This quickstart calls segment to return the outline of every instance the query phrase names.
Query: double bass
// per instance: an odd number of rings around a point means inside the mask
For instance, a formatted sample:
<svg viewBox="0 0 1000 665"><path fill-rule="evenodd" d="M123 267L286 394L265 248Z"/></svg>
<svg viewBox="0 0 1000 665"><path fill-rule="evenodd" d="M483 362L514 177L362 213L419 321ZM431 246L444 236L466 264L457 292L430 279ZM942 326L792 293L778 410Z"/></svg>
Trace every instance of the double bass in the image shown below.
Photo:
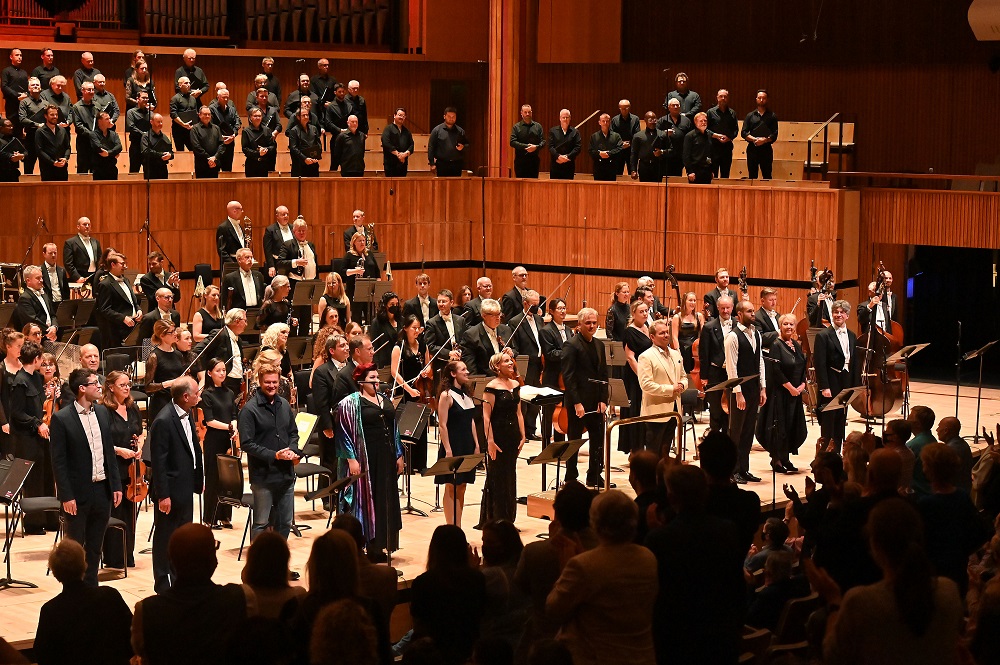
<svg viewBox="0 0 1000 665"><path fill-rule="evenodd" d="M885 329L881 328L875 321L873 316L868 330L857 339L857 350L864 352L861 380L867 389L865 393L855 398L851 403L852 408L866 418L879 417L892 412L899 406L904 390L903 382L905 378L887 364L886 360L903 346L902 326L897 322L889 320ZM884 303L887 292L884 264L880 260L875 281L875 293Z"/></svg>

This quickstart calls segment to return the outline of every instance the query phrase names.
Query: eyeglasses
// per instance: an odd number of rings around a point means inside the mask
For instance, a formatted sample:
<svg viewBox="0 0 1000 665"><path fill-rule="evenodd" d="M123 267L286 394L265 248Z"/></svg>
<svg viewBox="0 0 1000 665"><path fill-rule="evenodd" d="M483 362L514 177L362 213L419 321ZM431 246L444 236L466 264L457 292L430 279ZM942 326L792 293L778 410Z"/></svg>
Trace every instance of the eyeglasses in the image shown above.
<svg viewBox="0 0 1000 665"><path fill-rule="evenodd" d="M100 385L100 382L98 380L94 380L94 381L83 384L86 386L95 386Z"/></svg>
<svg viewBox="0 0 1000 665"><path fill-rule="evenodd" d="M120 384L115 384L116 387L119 388L125 389L126 388L130 389L131 388L133 384L130 382L126 382L128 383Z"/></svg>

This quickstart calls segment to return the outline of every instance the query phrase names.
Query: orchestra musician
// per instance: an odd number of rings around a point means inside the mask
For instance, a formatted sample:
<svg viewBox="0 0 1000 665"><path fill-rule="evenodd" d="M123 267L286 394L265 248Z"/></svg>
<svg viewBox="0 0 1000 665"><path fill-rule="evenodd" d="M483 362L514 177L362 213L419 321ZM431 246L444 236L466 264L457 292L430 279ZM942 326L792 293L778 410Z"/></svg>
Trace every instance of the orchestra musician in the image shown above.
<svg viewBox="0 0 1000 665"><path fill-rule="evenodd" d="M120 347L133 328L140 323L143 317L138 297L123 277L127 262L126 256L119 254L110 254L108 258L109 273L102 278L97 288L97 317L101 330L102 339L106 348Z"/></svg>
<svg viewBox="0 0 1000 665"><path fill-rule="evenodd" d="M427 321L438 313L436 301L429 298L429 290L431 281L429 275L422 272L415 277L415 283L417 290L417 296L404 302L402 312L403 316L412 315L416 316L422 327L425 326Z"/></svg>
<svg viewBox="0 0 1000 665"><path fill-rule="evenodd" d="M766 402L766 374L764 364L763 341L761 334L754 326L754 308L751 302L743 301L736 308L736 324L724 339L727 379L756 377L732 387L730 402L729 437L737 444L738 456L734 476L737 483L760 482L760 478L752 474L749 469L749 457L756 429L758 411Z"/></svg>
<svg viewBox="0 0 1000 665"><path fill-rule="evenodd" d="M240 201L228 201L226 208L228 218L221 222L216 231L216 243L217 251L220 261L220 268L224 267L226 263L236 263L236 252L241 248L249 246L244 235L242 224L244 217L244 210Z"/></svg>
<svg viewBox="0 0 1000 665"><path fill-rule="evenodd" d="M682 304L680 310L670 318L670 324L672 343L672 348L679 350L684 362L685 372L691 372L694 368L693 345L699 338L705 323L703 312L697 310L697 295L693 292L687 292L682 297Z"/></svg>
<svg viewBox="0 0 1000 665"><path fill-rule="evenodd" d="M200 342L214 331L223 328L224 312L221 307L221 296L219 287L212 285L205 288L203 306L193 316L191 328L194 343Z"/></svg>
<svg viewBox="0 0 1000 665"><path fill-rule="evenodd" d="M801 395L806 389L806 376L807 360L800 344L794 337L797 320L794 314L786 314L779 317L780 337L770 346L769 357L771 361L767 363L767 401L760 411L757 426L757 439L770 455L772 469L778 473L793 473L797 470L790 460L790 455L796 453L807 435L804 407Z"/></svg>
<svg viewBox="0 0 1000 665"><path fill-rule="evenodd" d="M115 568L135 567L134 553L135 535L135 503L128 498L129 472L141 454L143 431L142 418L138 407L131 396L132 383L127 373L119 371L113 371L108 374L100 401L110 414L110 426L111 440L121 482L118 487L122 492L122 501L111 509L111 516L121 520L126 526L126 550L122 551L121 539L115 531L106 534L103 554L108 567Z"/></svg>
<svg viewBox="0 0 1000 665"><path fill-rule="evenodd" d="M19 296L15 313L20 326L30 323L35 323L39 325L48 339L55 341L58 324L56 318L56 309L43 288L43 272L38 266L26 266L22 272L25 286L23 293Z"/></svg>
<svg viewBox="0 0 1000 665"><path fill-rule="evenodd" d="M734 305L740 301L740 298L736 292L729 288L730 278L727 268L717 268L715 275L716 287L704 295L704 310L706 319L713 319L719 316L718 309L718 301L721 297L725 296L729 297Z"/></svg>
<svg viewBox="0 0 1000 665"><path fill-rule="evenodd" d="M576 333L564 323L567 309L565 299L556 297L549 300L547 307L552 320L544 325L539 333L544 361L542 377L542 386L561 390L561 361L564 344ZM542 442L543 450L552 441L565 441L565 433L554 430L552 421L556 406L553 404L542 406Z"/></svg>
<svg viewBox="0 0 1000 665"><path fill-rule="evenodd" d="M318 417L316 428L319 433L320 463L327 468L332 469L336 463L334 444L334 429L333 412L337 405L335 399L337 374L347 366L350 350L349 341L342 335L336 332L327 336L323 351L326 361L316 367L311 379L311 391L308 411ZM323 489L331 483L329 477L321 475L316 489ZM323 504L326 511L330 510L330 497L324 497Z"/></svg>
<svg viewBox="0 0 1000 665"><path fill-rule="evenodd" d="M488 298L482 301L480 308L480 315L483 321L467 331L465 344L468 348L468 354L465 359L471 373L490 376L494 376L494 371L490 366L490 359L496 354L504 350L505 344L512 344L511 336L512 330L508 325L500 323L501 311L500 303L493 299ZM516 355L516 350L508 346L512 355Z"/></svg>
<svg viewBox="0 0 1000 665"><path fill-rule="evenodd" d="M180 314L177 310L173 308L174 295L171 289L167 288L161 288L156 291L155 298L155 308L146 313L140 325L139 339L144 339L151 338L153 333L153 329L156 322L161 321L172 323L176 327L180 327Z"/></svg>
<svg viewBox="0 0 1000 665"><path fill-rule="evenodd" d="M807 315L810 327L814 328L827 326L833 320L832 311L832 306L835 302L837 293L832 288L835 282L833 274L831 270L827 288L821 288L817 282L813 284L807 298Z"/></svg>
<svg viewBox="0 0 1000 665"><path fill-rule="evenodd" d="M391 371L393 389L390 393L394 396L402 395L404 403L421 401L423 394L416 384L422 373L425 380L432 383L431 368L425 368L428 358L427 349L423 334L423 328L414 314L404 315L398 335L398 342L392 345L389 364ZM424 428L420 439L410 445L410 472L426 469L427 457L427 429Z"/></svg>
<svg viewBox="0 0 1000 665"><path fill-rule="evenodd" d="M566 388L564 406L568 411L568 436L570 440L581 438L584 430L588 431L590 442L590 453L586 485L600 487L605 484L601 475L604 455L605 416L609 395L609 377L603 341L594 337L598 327L598 315L596 309L585 307L578 314L578 332L563 345L561 365ZM566 481L578 478L577 459L578 455L574 455L566 464Z"/></svg>
<svg viewBox="0 0 1000 665"><path fill-rule="evenodd" d="M285 242L292 240L294 236L289 220L290 214L287 207L279 204L275 209L274 213L275 221L266 228L263 236L264 262L267 278L273 278L277 273L277 262L281 249Z"/></svg>
<svg viewBox="0 0 1000 665"><path fill-rule="evenodd" d="M491 357L489 365L495 377L485 386L482 411L489 460L484 488L484 496L481 506L480 527L494 520L502 519L514 522L517 513L516 468L517 457L526 440L524 418L519 397L520 388L514 358L505 353L497 353Z"/></svg>
<svg viewBox="0 0 1000 665"><path fill-rule="evenodd" d="M699 350L700 372L702 380L706 381L706 388L710 388L727 379L725 349L724 340L733 328L734 323L731 317L734 301L729 295L723 295L714 302L718 315L702 327L699 339ZM706 392L705 400L708 404L710 411L710 430L726 433L729 429L729 417L722 409L722 391Z"/></svg>
<svg viewBox="0 0 1000 665"><path fill-rule="evenodd" d="M32 461L34 465L24 482L22 492L23 497L54 496L54 482L49 443L50 431L43 410L44 396L43 377L39 371L43 353L40 345L26 340L21 347L19 358L21 367L10 382L10 408L7 413L10 420L10 432L14 441L14 453L17 458ZM46 529L56 530L58 523L55 515L51 513L25 515L23 522L25 533L31 535L43 535Z"/></svg>
<svg viewBox="0 0 1000 665"><path fill-rule="evenodd" d="M449 360L441 372L437 414L439 423L441 443L438 459L475 454L479 454L480 447L476 428L473 424L476 409L475 402L470 394L469 373L465 364L460 360ZM467 484L475 482L475 470L452 476L445 474L435 476L435 484L445 486L442 505L447 523L461 525Z"/></svg>
<svg viewBox="0 0 1000 665"><path fill-rule="evenodd" d="M200 354L203 359L202 369L208 370L207 359L215 357L226 359L227 375L223 384L238 396L241 392L244 375L243 350L243 343L240 338L247 326L246 310L238 308L232 308L226 312L224 319L225 327L212 336L207 337L197 344L193 350L196 356Z"/></svg>
<svg viewBox="0 0 1000 665"><path fill-rule="evenodd" d="M64 242L63 251L63 262L70 282L82 283L97 271L98 261L102 254L100 241L91 236L91 220L86 217L80 217L76 224L77 234L70 237Z"/></svg>
<svg viewBox="0 0 1000 665"><path fill-rule="evenodd" d="M634 300L630 306L630 321L623 334L624 351L626 356L626 362L622 375L630 406L622 409L621 418L640 416L642 392L638 377L638 357L652 346L648 324L650 313L648 304L643 300ZM639 423L619 428L618 450L627 454L642 449L646 441L645 423Z"/></svg>
<svg viewBox="0 0 1000 665"><path fill-rule="evenodd" d="M817 402L822 437L839 452L845 436L847 411L842 408L827 413L821 410L840 392L846 388L859 385L860 361L856 354L857 338L854 332L848 329L846 325L851 308L846 300L837 300L832 303L832 325L820 332L815 339L814 358L817 386L820 391L820 396Z"/></svg>
<svg viewBox="0 0 1000 665"><path fill-rule="evenodd" d="M477 279L476 284L477 296L467 301L464 305L464 317L467 323L470 328L482 322L480 311L481 305L484 300L492 298L493 285L491 279L485 276ZM470 367L470 372L475 373L475 371Z"/></svg>
<svg viewBox="0 0 1000 665"><path fill-rule="evenodd" d="M173 303L180 302L180 275L176 272L168 274L164 268L165 257L161 252L154 250L147 257L148 272L141 277L139 282L141 291L147 297L147 311L152 311L156 304L156 293L158 289L167 288L173 293Z"/></svg>
<svg viewBox="0 0 1000 665"><path fill-rule="evenodd" d="M630 317L629 305L631 293L629 284L623 281L616 284L613 297L605 318L606 333L609 340L623 341L625 330L629 323Z"/></svg>
<svg viewBox="0 0 1000 665"><path fill-rule="evenodd" d="M540 296L537 292L529 289L524 296L524 310L509 321L514 337L514 346L519 354L527 356L527 367L523 379L525 385L537 387L541 385L542 363L542 354L540 332L544 324L544 318L538 313ZM538 405L527 403L524 410L525 431L529 440L542 440L537 434Z"/></svg>
<svg viewBox="0 0 1000 665"><path fill-rule="evenodd" d="M452 291L446 289L441 289L436 296L437 314L427 321L424 333L424 338L429 356L434 358L433 368L437 377L448 362L462 360L465 335L468 327L463 317L457 314L453 308L454 303ZM442 347L446 347L447 351L441 351Z"/></svg>
<svg viewBox="0 0 1000 665"><path fill-rule="evenodd" d="M239 248L235 256L239 269L228 273L222 280L222 289L225 291L229 306L243 309L260 307L264 298L265 290L265 280L261 273L253 268L254 260L252 251L248 248Z"/></svg>
<svg viewBox="0 0 1000 665"><path fill-rule="evenodd" d="M764 348L769 349L779 336L779 314L776 309L777 299L777 290L765 286L760 293L760 307L755 314L755 323L762 336Z"/></svg>
<svg viewBox="0 0 1000 665"><path fill-rule="evenodd" d="M168 405L170 399L169 391L171 387L182 375L188 364L184 360L182 353L175 348L177 337L177 328L171 321L155 320L151 340L153 347L146 363L146 384L144 391L150 396L147 409L148 422L152 422L161 409Z"/></svg>
<svg viewBox="0 0 1000 665"><path fill-rule="evenodd" d="M42 248L44 261L42 265L43 289L57 308L59 302L70 299L70 290L68 284L68 274L64 268L57 264L57 247L55 243L46 243Z"/></svg>
<svg viewBox="0 0 1000 665"><path fill-rule="evenodd" d="M886 330L890 328L890 321L896 321L898 314L898 301L896 295L891 290L893 279L892 274L888 271L883 271L884 279L885 301L883 301L882 294L877 292L876 281L868 284L868 295L869 299L867 303L859 303L857 310L859 325L862 331L868 331L873 320L881 329Z"/></svg>
<svg viewBox="0 0 1000 665"><path fill-rule="evenodd" d="M357 277L380 279L381 272L373 253L369 251L365 234L360 232L353 235L350 244L351 248L346 254L342 262L342 270L347 296L352 304L351 320L368 323L368 302L359 302L355 291Z"/></svg>

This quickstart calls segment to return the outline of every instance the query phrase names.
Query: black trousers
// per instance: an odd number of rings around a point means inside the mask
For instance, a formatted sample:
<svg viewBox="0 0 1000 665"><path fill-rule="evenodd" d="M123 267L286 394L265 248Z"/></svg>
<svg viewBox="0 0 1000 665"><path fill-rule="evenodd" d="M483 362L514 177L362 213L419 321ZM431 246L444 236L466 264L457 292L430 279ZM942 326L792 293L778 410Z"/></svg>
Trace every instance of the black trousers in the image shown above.
<svg viewBox="0 0 1000 665"><path fill-rule="evenodd" d="M594 163L593 174L595 181L615 181L616 179L615 165L612 159L601 159Z"/></svg>
<svg viewBox="0 0 1000 665"><path fill-rule="evenodd" d="M77 135L76 146L76 163L77 173L82 174L93 172L93 157L92 148L90 143L89 136L85 136Z"/></svg>
<svg viewBox="0 0 1000 665"><path fill-rule="evenodd" d="M38 437L22 432L15 432L12 436L14 443L14 453L16 457L35 462L23 483L23 496L27 498L32 497L48 497L55 496L54 473L52 469L49 442ZM24 517L23 524L25 529L47 528L54 531L59 525L58 514L46 512Z"/></svg>
<svg viewBox="0 0 1000 665"><path fill-rule="evenodd" d="M756 179L758 176L758 168L763 179L772 179L773 151L770 143L766 145L758 147L748 145L746 155L749 179Z"/></svg>
<svg viewBox="0 0 1000 665"><path fill-rule="evenodd" d="M68 181L68 165L63 167L48 166L43 161L39 160L39 167L42 181Z"/></svg>
<svg viewBox="0 0 1000 665"><path fill-rule="evenodd" d="M192 147L189 130L173 123L171 131L172 140L174 151L183 151L186 149L190 150Z"/></svg>
<svg viewBox="0 0 1000 665"><path fill-rule="evenodd" d="M64 512L61 515L65 525L65 536L81 544L85 550L87 565L84 581L88 585L96 587L104 536L110 516L112 504L108 480L96 483L86 499L76 498L77 515L71 515Z"/></svg>
<svg viewBox="0 0 1000 665"><path fill-rule="evenodd" d="M590 455L587 476L588 484L595 484L600 477L603 468L605 433L605 426L604 413L590 413L581 418L576 417L573 407L568 406L568 440L574 440L582 437L585 429L589 436ZM566 481L578 478L578 455L573 455L566 464Z"/></svg>
<svg viewBox="0 0 1000 665"><path fill-rule="evenodd" d="M713 173L714 177L729 178L730 176L733 156L732 143L726 144L727 148L717 142L713 144L712 156L713 164Z"/></svg>
<svg viewBox="0 0 1000 665"><path fill-rule="evenodd" d="M171 496L171 505L170 514L162 513L154 498L154 531L152 543L152 553L154 580L154 589L155 593L161 593L169 589L172 583L170 576L170 566L168 556L168 546L170 538L176 529L183 525L193 521L193 494Z"/></svg>
<svg viewBox="0 0 1000 665"><path fill-rule="evenodd" d="M203 511L202 521L210 525L222 520L230 520L232 515L232 507L227 504L218 504L219 476L217 454L228 454L231 444L227 433L221 430L209 429L203 443L203 458L205 478L205 486L202 503Z"/></svg>
<svg viewBox="0 0 1000 665"><path fill-rule="evenodd" d="M619 154L612 156L612 168L616 176L623 173L629 176L630 158L630 148L624 148Z"/></svg>
<svg viewBox="0 0 1000 665"><path fill-rule="evenodd" d="M406 177L408 172L408 157L407 161L401 162L393 156L391 159L386 159L383 164L385 177Z"/></svg>
<svg viewBox="0 0 1000 665"><path fill-rule="evenodd" d="M437 177L459 177L461 176L464 164L463 160L446 160L438 159L435 164Z"/></svg>
<svg viewBox="0 0 1000 665"><path fill-rule="evenodd" d="M737 398L735 393L732 393L730 399L729 436L737 444L737 460L735 472L744 474L749 472L749 456L755 433L760 399L760 390L758 381L754 380L740 385L745 398L746 408L741 410L736 405Z"/></svg>
<svg viewBox="0 0 1000 665"><path fill-rule="evenodd" d="M142 166L141 139L135 140L130 137L130 140L128 148L129 164L129 173L138 173Z"/></svg>
<svg viewBox="0 0 1000 665"><path fill-rule="evenodd" d="M563 164L559 164L553 160L550 167L550 179L555 180L570 180L574 179L575 173L575 161L572 160Z"/></svg>
<svg viewBox="0 0 1000 665"><path fill-rule="evenodd" d="M653 161L641 162L637 164L637 171L640 182L661 182L663 177L661 165L657 162Z"/></svg>
<svg viewBox="0 0 1000 665"><path fill-rule="evenodd" d="M23 161L23 174L28 175L33 174L35 165L37 161L37 154L34 141L35 134L35 130L25 132L25 137L22 141L26 150L25 157Z"/></svg>
<svg viewBox="0 0 1000 665"><path fill-rule="evenodd" d="M821 395L817 401L817 414L821 428L821 436L828 441L833 441L835 444L835 449L839 451L845 438L847 414L847 409L839 409L828 412L824 412L821 410L832 401L832 398L824 398ZM832 391L834 396L840 391Z"/></svg>
<svg viewBox="0 0 1000 665"><path fill-rule="evenodd" d="M222 155L218 160L219 170L231 173L234 159L234 151L235 139L234 142L225 147Z"/></svg>
<svg viewBox="0 0 1000 665"><path fill-rule="evenodd" d="M694 184L711 184L713 177L713 171L711 166L707 166L705 167L696 167L688 171L689 174L694 172L695 176Z"/></svg>
<svg viewBox="0 0 1000 665"><path fill-rule="evenodd" d="M676 177L682 175L683 167L683 161L681 153L678 150L668 151L666 158L663 163L664 167L664 172L667 177Z"/></svg>
<svg viewBox="0 0 1000 665"><path fill-rule="evenodd" d="M117 181L119 174L116 164L108 167L95 166L92 171L94 181Z"/></svg>
<svg viewBox="0 0 1000 665"><path fill-rule="evenodd" d="M105 532L103 553L105 565L112 568L121 568L127 565L134 566L134 557L136 504L127 498L126 493L128 482L128 476L124 475L122 481L122 499L118 506L111 506L110 516L121 520L126 526L126 550L122 552L122 541L118 530L109 530ZM122 467L119 463L120 472Z"/></svg>
<svg viewBox="0 0 1000 665"><path fill-rule="evenodd" d="M541 431L542 445L543 449L553 442L561 442L566 440L566 435L555 430L553 424L553 416L555 409L555 405L547 405L542 407L541 412Z"/></svg>
<svg viewBox="0 0 1000 665"><path fill-rule="evenodd" d="M529 153L522 157L515 157L513 166L514 172L516 178L531 179L537 179L539 175L540 161L537 151L534 153Z"/></svg>
<svg viewBox="0 0 1000 665"><path fill-rule="evenodd" d="M710 411L710 431L729 432L729 416L722 410L722 391L714 391L712 392L706 392L705 400L709 407ZM707 387L708 389L721 382L720 380L709 380Z"/></svg>
<svg viewBox="0 0 1000 665"><path fill-rule="evenodd" d="M195 168L195 177L198 179L217 179L219 175L221 160L217 160L216 165L214 168L210 166L206 158L202 158L196 155L194 164Z"/></svg>
<svg viewBox="0 0 1000 665"><path fill-rule="evenodd" d="M662 457L667 457L673 444L676 430L676 420L671 420L668 422L656 422L654 421L645 423L645 448L656 453Z"/></svg>
<svg viewBox="0 0 1000 665"><path fill-rule="evenodd" d="M297 163L293 156L292 165L292 177L319 177L319 163L311 164L306 164L302 162Z"/></svg>
<svg viewBox="0 0 1000 665"><path fill-rule="evenodd" d="M523 416L526 436L532 436L537 433L538 423L538 418L540 411L540 407L534 404L528 403L523 404ZM530 360L524 377L525 385L534 386L541 386L541 366Z"/></svg>

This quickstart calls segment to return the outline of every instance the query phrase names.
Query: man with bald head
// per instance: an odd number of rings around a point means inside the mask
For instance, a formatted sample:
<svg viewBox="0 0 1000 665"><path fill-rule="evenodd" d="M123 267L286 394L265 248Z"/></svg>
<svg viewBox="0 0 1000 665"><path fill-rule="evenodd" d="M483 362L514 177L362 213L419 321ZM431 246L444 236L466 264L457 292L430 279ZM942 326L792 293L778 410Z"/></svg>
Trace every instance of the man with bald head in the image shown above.
<svg viewBox="0 0 1000 665"><path fill-rule="evenodd" d="M81 67L74 72L73 81L78 100L82 98L82 88L84 83L94 81L95 76L102 72L94 67L94 57L92 53L88 52L81 53Z"/></svg>
<svg viewBox="0 0 1000 665"><path fill-rule="evenodd" d="M575 161L582 149L582 139L578 130L571 125L571 112L567 109L562 109L559 114L559 125L550 129L548 139L550 155L552 160L550 164L550 179L563 179L572 180L575 175Z"/></svg>
<svg viewBox="0 0 1000 665"><path fill-rule="evenodd" d="M658 120L656 127L665 134L667 141L667 149L666 158L663 163L666 177L672 177L681 176L683 168L683 152L684 138L687 133L693 130L692 120L681 112L681 102L676 98L669 98L666 105L669 113Z"/></svg>
<svg viewBox="0 0 1000 665"><path fill-rule="evenodd" d="M139 339L151 339L156 321L162 320L172 324L175 328L180 326L180 314L174 307L174 294L171 288L163 287L155 290L153 306L143 318L140 324Z"/></svg>
<svg viewBox="0 0 1000 665"><path fill-rule="evenodd" d="M621 137L610 129L611 116L603 112L599 117L599 130L590 136L589 152L593 161L593 175L595 181L612 181L616 180L615 165L617 157L623 150L623 142Z"/></svg>
<svg viewBox="0 0 1000 665"><path fill-rule="evenodd" d="M480 309L483 301L492 298L493 286L491 279L485 276L477 279L476 284L477 296L465 304L465 312L463 316L468 328L470 328L482 322Z"/></svg>
<svg viewBox="0 0 1000 665"><path fill-rule="evenodd" d="M716 301L717 315L702 327L700 335L699 355L701 368L701 379L706 380L708 389L727 379L725 341L726 336L735 328L732 316L734 301L730 295L722 295ZM705 398L710 410L710 430L728 433L729 425L729 417L722 409L722 391L707 392Z"/></svg>
<svg viewBox="0 0 1000 665"><path fill-rule="evenodd" d="M360 83L356 80L350 80L347 85L347 100L351 105L353 114L357 116L359 129L363 133L367 135L369 131L369 122L366 101L360 93Z"/></svg>
<svg viewBox="0 0 1000 665"><path fill-rule="evenodd" d="M101 257L101 246L99 241L91 236L91 220L86 217L80 217L76 222L77 234L64 241L63 254L64 265L70 282L82 283L97 270L97 265Z"/></svg>
<svg viewBox="0 0 1000 665"><path fill-rule="evenodd" d="M628 165L632 146L632 138L642 131L639 117L631 113L631 105L629 99L621 99L618 104L620 113L615 115L611 120L610 129L622 138L622 151L615 160L616 176L624 172L629 175Z"/></svg>
<svg viewBox="0 0 1000 665"><path fill-rule="evenodd" d="M233 200L226 205L227 217L217 228L216 237L217 252L220 259L220 268L227 263L236 263L236 253L240 248L249 247L243 233L242 224L244 217L244 212L241 202Z"/></svg>
<svg viewBox="0 0 1000 665"><path fill-rule="evenodd" d="M707 114L708 124L708 131L712 140L712 160L715 177L729 178L732 162L733 142L738 134L738 121L735 111L729 107L729 91L725 89L720 89L717 94L717 104L708 110Z"/></svg>
<svg viewBox="0 0 1000 665"><path fill-rule="evenodd" d="M336 135L331 153L330 171L336 171L339 167L342 177L363 177L365 169L365 159L364 159L366 135L360 128L358 116L352 113L347 120L347 130Z"/></svg>
<svg viewBox="0 0 1000 665"><path fill-rule="evenodd" d="M938 440L953 450L958 454L961 464L955 482L956 486L963 489L967 492L971 491L973 459L970 446L961 435L961 424L958 418L952 416L948 416L941 419L937 425L936 432Z"/></svg>
<svg viewBox="0 0 1000 665"><path fill-rule="evenodd" d="M190 133L197 121L192 115L197 113L200 106L198 97L193 94L191 79L184 75L179 77L176 83L177 93L171 98L169 103L170 115L172 123L171 132L173 139L173 143L178 151L183 151L186 147L191 148Z"/></svg>
<svg viewBox="0 0 1000 665"><path fill-rule="evenodd" d="M103 111L108 113L113 124L116 124L120 116L120 108L114 95L107 91L106 86L106 79L105 75L99 73L94 76L93 82L95 90L93 101L95 106L99 112Z"/></svg>
<svg viewBox="0 0 1000 665"><path fill-rule="evenodd" d="M187 78L190 85L191 95L197 100L209 91L209 85L207 77L201 68L196 65L197 52L193 49L187 49L182 53L183 63L175 72L174 78L175 82L175 92L181 92L180 79L183 77Z"/></svg>
<svg viewBox="0 0 1000 665"><path fill-rule="evenodd" d="M283 244L293 239L293 232L288 208L282 204L275 208L274 215L274 222L266 228L263 236L264 264L268 279L273 278L277 273L276 264Z"/></svg>
<svg viewBox="0 0 1000 665"><path fill-rule="evenodd" d="M356 233L365 234L365 229L367 224L364 211L360 209L355 209L352 214L352 224L345 228L343 235L343 239L345 248L345 252L350 251L350 246L351 240ZM368 249L375 252L379 251L377 238L375 238L373 243Z"/></svg>
<svg viewBox="0 0 1000 665"><path fill-rule="evenodd" d="M144 176L147 180L168 178L168 164L174 157L173 147L170 137L163 132L163 124L164 120L161 114L157 113L152 115L150 122L150 131L142 134L140 151L142 159Z"/></svg>
<svg viewBox="0 0 1000 665"><path fill-rule="evenodd" d="M230 101L230 91L224 87L217 90L217 98L209 104L212 124L219 128L220 134L222 139L223 151L219 159L220 171L231 172L233 163L235 142L241 128L241 120L235 108Z"/></svg>

